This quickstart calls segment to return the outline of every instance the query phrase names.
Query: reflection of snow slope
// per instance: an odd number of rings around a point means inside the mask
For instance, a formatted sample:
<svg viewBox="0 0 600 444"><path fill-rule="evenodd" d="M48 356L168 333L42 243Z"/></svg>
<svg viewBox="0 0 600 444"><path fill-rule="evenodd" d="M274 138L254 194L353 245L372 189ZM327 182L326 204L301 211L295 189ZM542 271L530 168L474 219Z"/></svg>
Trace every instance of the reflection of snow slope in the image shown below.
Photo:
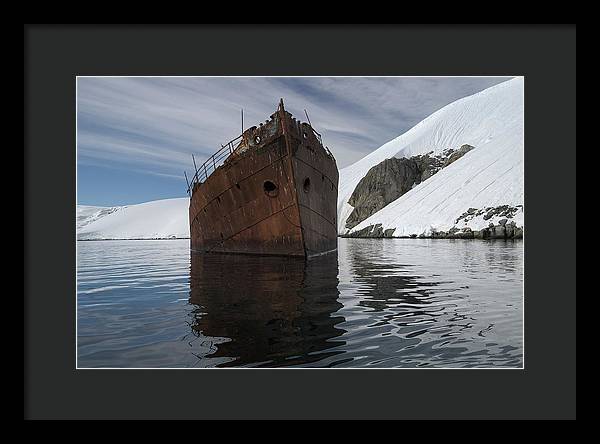
<svg viewBox="0 0 600 444"><path fill-rule="evenodd" d="M408 157L433 151L437 153L449 148L457 149L464 144L473 145L475 149L391 203L352 229L353 232L374 224L382 223L384 229L395 228L394 236L428 233L433 229L446 230L454 226L456 219L468 209L523 204L523 148L523 98L524 78L518 77L452 103L433 114L402 135L384 145L356 163L340 171L340 183L338 205L338 231L345 234L345 221L353 209L347 202L359 181L374 166L389 157ZM469 222L468 226L475 230L497 221L477 218ZM519 227L523 225L523 211L513 218Z"/></svg>
<svg viewBox="0 0 600 444"><path fill-rule="evenodd" d="M76 230L78 239L124 239L189 238L188 206L190 200L187 198L168 199L121 207L117 207L117 211L111 213L84 225ZM77 208L79 216L81 206ZM83 207L82 212L87 211Z"/></svg>

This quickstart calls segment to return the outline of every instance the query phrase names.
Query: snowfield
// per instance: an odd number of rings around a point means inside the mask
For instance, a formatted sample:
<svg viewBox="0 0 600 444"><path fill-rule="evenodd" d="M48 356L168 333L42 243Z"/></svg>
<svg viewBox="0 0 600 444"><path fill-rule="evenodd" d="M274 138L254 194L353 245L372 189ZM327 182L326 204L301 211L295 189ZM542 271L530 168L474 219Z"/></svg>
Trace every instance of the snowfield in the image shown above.
<svg viewBox="0 0 600 444"><path fill-rule="evenodd" d="M82 240L107 239L154 239L189 238L189 229L188 214L189 198L180 198L160 200L134 205L119 207L113 212L101 216L77 229L77 239ZM82 207L78 205L78 217Z"/></svg>
<svg viewBox="0 0 600 444"><path fill-rule="evenodd" d="M523 164L524 144L524 78L517 77L470 96L458 100L437 111L403 134L382 146L353 165L340 170L340 183L338 201L338 233L343 234L360 230L371 225L382 224L383 229L395 229L393 236L428 235L434 230L447 230L453 227L457 218L470 208L496 207L502 205L523 205L524 195L524 168ZM458 149L463 143L476 147L463 157L412 189L350 230L345 229L346 220L354 208L347 203L357 184L370 168L391 157L410 157L432 151L437 155L447 148ZM479 217L473 219L467 224L455 225L459 228L467 226L474 230L487 227L490 222L497 223L495 218L485 220ZM512 219L519 226L523 226L524 214L522 210Z"/></svg>

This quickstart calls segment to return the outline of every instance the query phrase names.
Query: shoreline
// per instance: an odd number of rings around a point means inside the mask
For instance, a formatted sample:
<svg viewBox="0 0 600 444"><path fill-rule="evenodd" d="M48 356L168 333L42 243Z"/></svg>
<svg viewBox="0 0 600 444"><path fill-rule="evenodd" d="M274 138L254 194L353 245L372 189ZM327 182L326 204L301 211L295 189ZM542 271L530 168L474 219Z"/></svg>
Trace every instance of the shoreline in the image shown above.
<svg viewBox="0 0 600 444"><path fill-rule="evenodd" d="M490 239L522 239L524 234L524 226L517 226L515 222L503 219L496 225L490 221L488 226L475 230L468 227L459 228L454 226L446 231L444 230L431 229L429 234L422 233L418 235L416 234L411 234L407 236L394 236L395 228L384 229L381 223L370 225L357 231L340 235L338 237L357 238L384 238L439 239L479 239L483 240Z"/></svg>
<svg viewBox="0 0 600 444"><path fill-rule="evenodd" d="M485 238L479 237L452 237L412 236L360 236L338 235L338 238L370 239L414 239L418 240L431 239L454 240L523 240L523 236L517 237L489 237ZM175 238L117 238L95 239L76 239L77 242L114 241L154 241L161 240L159 241L180 240L189 240L190 238L179 237Z"/></svg>
<svg viewBox="0 0 600 444"><path fill-rule="evenodd" d="M114 241L135 240L139 241L150 240L181 240L190 239L190 237L163 237L159 238L107 238L85 239L76 239L76 241Z"/></svg>

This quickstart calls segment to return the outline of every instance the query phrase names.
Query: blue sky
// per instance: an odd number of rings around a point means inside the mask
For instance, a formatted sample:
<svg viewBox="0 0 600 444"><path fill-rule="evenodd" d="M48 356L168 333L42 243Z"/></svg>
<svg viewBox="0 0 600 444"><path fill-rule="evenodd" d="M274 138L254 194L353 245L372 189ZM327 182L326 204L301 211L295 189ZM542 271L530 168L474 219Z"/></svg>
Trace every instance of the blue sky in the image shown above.
<svg viewBox="0 0 600 444"><path fill-rule="evenodd" d="M384 77L380 78L358 77L261 77L255 78L162 77L78 77L77 82L78 204L105 206L134 204L152 200L186 196L183 171L193 174L191 153L200 164L223 144L241 133L240 108L244 109L245 128L266 120L275 110L280 98L284 98L286 108L295 116L304 120L304 108L308 111L312 123L336 158L339 168L344 168L404 132L435 111L460 98L477 92L508 79L508 77Z"/></svg>

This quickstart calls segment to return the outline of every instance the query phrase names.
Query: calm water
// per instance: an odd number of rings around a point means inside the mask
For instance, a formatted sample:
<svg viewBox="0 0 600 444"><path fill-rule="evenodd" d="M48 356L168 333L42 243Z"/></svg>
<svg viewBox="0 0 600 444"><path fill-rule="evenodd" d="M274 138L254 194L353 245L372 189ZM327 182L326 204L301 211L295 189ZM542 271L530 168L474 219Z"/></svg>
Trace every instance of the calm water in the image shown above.
<svg viewBox="0 0 600 444"><path fill-rule="evenodd" d="M309 261L271 257L190 254L188 240L78 242L78 367L475 367L521 367L523 363L523 243L519 241L488 241L399 239L339 239L338 253Z"/></svg>

